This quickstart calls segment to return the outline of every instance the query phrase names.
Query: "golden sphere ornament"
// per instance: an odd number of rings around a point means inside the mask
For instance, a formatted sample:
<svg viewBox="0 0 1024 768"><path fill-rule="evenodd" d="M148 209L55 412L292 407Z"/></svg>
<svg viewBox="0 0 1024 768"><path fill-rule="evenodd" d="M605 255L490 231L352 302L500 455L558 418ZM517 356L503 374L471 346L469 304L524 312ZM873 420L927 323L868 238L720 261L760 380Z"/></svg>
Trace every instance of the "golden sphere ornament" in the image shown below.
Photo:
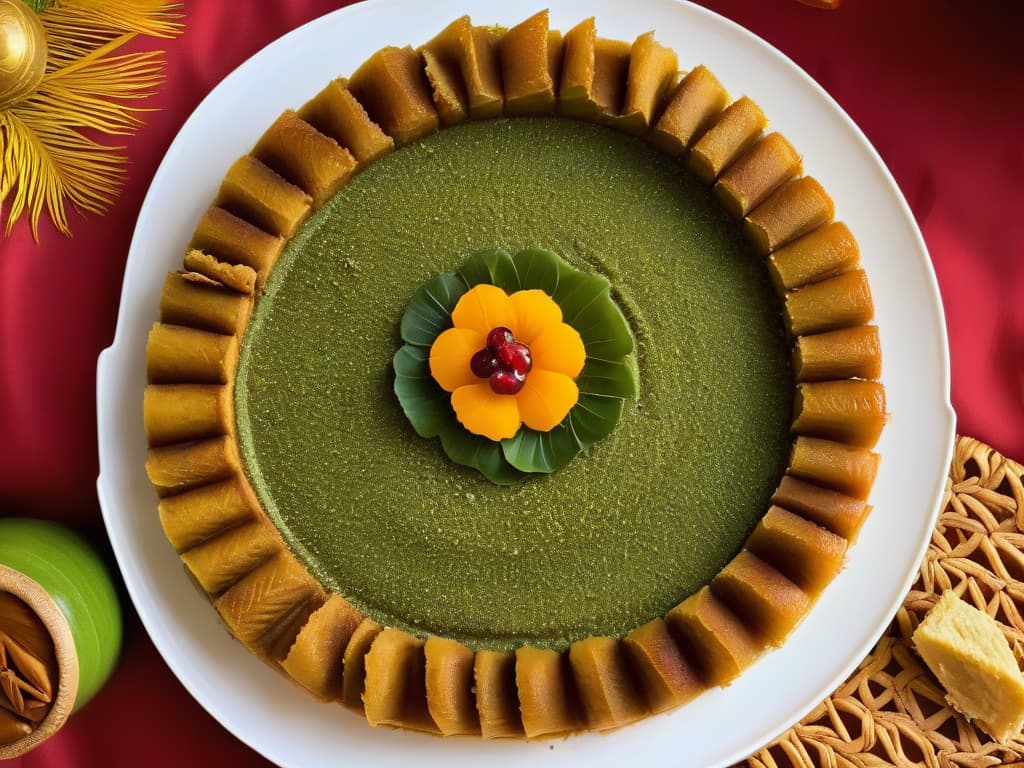
<svg viewBox="0 0 1024 768"><path fill-rule="evenodd" d="M35 11L22 0L0 0L0 110L5 108L32 94L43 77L46 65L47 51L46 37L43 26Z"/></svg>

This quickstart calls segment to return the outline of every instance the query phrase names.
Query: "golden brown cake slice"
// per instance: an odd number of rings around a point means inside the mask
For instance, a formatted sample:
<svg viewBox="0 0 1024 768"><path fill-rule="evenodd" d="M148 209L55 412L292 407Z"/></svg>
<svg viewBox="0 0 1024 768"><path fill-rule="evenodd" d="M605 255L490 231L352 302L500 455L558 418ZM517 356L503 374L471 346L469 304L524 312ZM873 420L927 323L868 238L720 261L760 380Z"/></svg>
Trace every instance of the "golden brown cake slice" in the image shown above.
<svg viewBox="0 0 1024 768"><path fill-rule="evenodd" d="M333 139L321 133L291 110L285 110L260 138L252 152L254 156L292 183L306 192L312 199L312 207L319 207L343 185L356 169L356 159ZM266 221L275 227L291 225L296 217L300 218L306 214L300 212L294 199L286 205L282 194L278 194L281 199L276 203L280 208L272 218L266 211L257 209L257 216L251 219L252 223L262 226L261 222Z"/></svg>
<svg viewBox="0 0 1024 768"><path fill-rule="evenodd" d="M285 656L299 630L311 614L327 599L317 582L289 551L282 550L238 582L215 601L215 606L232 633L252 651L276 660Z"/></svg>
<svg viewBox="0 0 1024 768"><path fill-rule="evenodd" d="M516 685L516 655L512 652L504 652L481 650L476 653L474 661L474 679L476 695L476 703L483 737L488 739L501 738L520 738L525 735L519 709Z"/></svg>
<svg viewBox="0 0 1024 768"><path fill-rule="evenodd" d="M244 155L232 165L222 181L215 204L238 215L271 234L287 237L292 234L309 213L312 203L311 197L302 189L286 180L282 176L252 155Z"/></svg>
<svg viewBox="0 0 1024 768"><path fill-rule="evenodd" d="M741 219L768 197L772 192L801 171L801 157L781 134L775 132L765 136L739 157L719 178L714 187L714 194L730 214Z"/></svg>
<svg viewBox="0 0 1024 768"><path fill-rule="evenodd" d="M251 296L230 289L214 279L196 272L171 272L166 276L160 302L160 321L167 324L187 326L224 334L233 335L243 333L251 313L253 302Z"/></svg>
<svg viewBox="0 0 1024 768"><path fill-rule="evenodd" d="M424 48L420 51L424 61L424 69L432 89L432 95L442 126L447 127L457 124L469 119L469 99L458 62L453 59L440 56L436 50Z"/></svg>
<svg viewBox="0 0 1024 768"><path fill-rule="evenodd" d="M143 408L145 434L151 446L183 442L234 433L232 391L230 387L223 385L199 384L166 384L162 385L148 385L144 391Z"/></svg>
<svg viewBox="0 0 1024 768"><path fill-rule="evenodd" d="M645 700L629 667L624 648L619 640L609 637L593 636L574 643L569 650L569 658L588 727L597 730L608 730L626 725L644 717L648 712Z"/></svg>
<svg viewBox="0 0 1024 768"><path fill-rule="evenodd" d="M710 183L759 138L768 121L759 106L745 95L725 109L715 120L709 129L695 141L685 159L686 166L699 178Z"/></svg>
<svg viewBox="0 0 1024 768"><path fill-rule="evenodd" d="M594 52L594 75L592 87L592 99L597 108L598 115L603 119L616 118L620 115L626 92L626 84L629 68L632 47L627 42L602 38L596 38Z"/></svg>
<svg viewBox="0 0 1024 768"><path fill-rule="evenodd" d="M912 638L917 651L947 692L947 700L953 707L978 724L994 738L1003 741L1018 735L1024 725L1024 677L1004 636L995 620L962 600L951 590L946 590L915 631Z"/></svg>
<svg viewBox="0 0 1024 768"><path fill-rule="evenodd" d="M820 525L853 543L871 508L865 501L787 474L781 480L778 488L772 497L771 502Z"/></svg>
<svg viewBox="0 0 1024 768"><path fill-rule="evenodd" d="M420 55L410 47L386 47L376 52L359 67L349 80L349 89L364 108L371 119L400 146L432 133L439 128L439 117L433 102L430 86L423 69Z"/></svg>
<svg viewBox="0 0 1024 768"><path fill-rule="evenodd" d="M373 642L382 629L381 625L368 618L364 618L354 631L345 650L343 660L343 674L341 704L360 713L364 712L363 695L365 684L365 658Z"/></svg>
<svg viewBox="0 0 1024 768"><path fill-rule="evenodd" d="M468 15L455 20L419 50L424 62L424 70L433 90L433 100L443 126L451 126L470 118L470 101L467 82L464 75L462 66L464 38L468 39L471 25Z"/></svg>
<svg viewBox="0 0 1024 768"><path fill-rule="evenodd" d="M229 289L247 295L251 295L255 292L257 275L253 268L243 264L235 264L218 260L215 256L205 253L199 249L191 248L184 257L184 268L192 272L200 274L219 283Z"/></svg>
<svg viewBox="0 0 1024 768"><path fill-rule="evenodd" d="M242 471L236 442L227 435L197 441L149 448L145 467L148 477L161 497L175 494L233 476Z"/></svg>
<svg viewBox="0 0 1024 768"><path fill-rule="evenodd" d="M158 507L160 520L165 533L178 552L184 552L223 532L247 522L256 520L261 511L258 501L246 480L239 473L194 489L161 499Z"/></svg>
<svg viewBox="0 0 1024 768"><path fill-rule="evenodd" d="M793 369L798 382L815 381L848 378L877 379L881 374L881 349L877 326L862 325L823 333L797 337L793 357Z"/></svg>
<svg viewBox="0 0 1024 768"><path fill-rule="evenodd" d="M349 603L338 595L332 594L324 604L312 614L297 636L281 666L294 680L322 700L333 700L341 697L343 680L343 662L345 650L355 630L362 620L362 614Z"/></svg>
<svg viewBox="0 0 1024 768"><path fill-rule="evenodd" d="M550 55L554 50L561 50L561 36L557 31L553 37L549 28L549 11L545 9L530 17L507 31L501 38L500 51L506 115L550 114L554 111L558 69L558 57Z"/></svg>
<svg viewBox="0 0 1024 768"><path fill-rule="evenodd" d="M500 47L502 67L502 80L505 90L505 115L550 115L555 109L555 92L560 74L562 39L561 33L548 28L548 9L536 13L506 32L502 37Z"/></svg>
<svg viewBox="0 0 1024 768"><path fill-rule="evenodd" d="M743 550L719 572L711 582L711 592L733 610L743 621L748 630L759 639L773 646L779 646L806 614L812 604L808 594L779 571L748 550Z"/></svg>
<svg viewBox="0 0 1024 768"><path fill-rule="evenodd" d="M583 723L572 681L572 677L567 656L552 650L523 646L515 650L516 668L516 687L518 692L521 717L526 737L531 739L569 733L581 729Z"/></svg>
<svg viewBox="0 0 1024 768"><path fill-rule="evenodd" d="M785 295L783 319L789 333L795 336L813 334L864 324L874 317L874 305L866 273L861 269L855 269L790 292Z"/></svg>
<svg viewBox="0 0 1024 768"><path fill-rule="evenodd" d="M723 686L729 683L751 664L763 648L763 644L758 641L740 619L705 586L668 612L665 617L666 624L686 655L700 664L699 671L703 681L712 686Z"/></svg>
<svg viewBox="0 0 1024 768"><path fill-rule="evenodd" d="M427 64L428 75L445 85L445 90L458 93L467 99L463 108L474 119L498 118L502 113L504 100L499 46L500 36L495 30L483 27L473 27L469 15L458 18L422 47L421 51Z"/></svg>
<svg viewBox="0 0 1024 768"><path fill-rule="evenodd" d="M848 543L844 538L816 524L778 506L772 506L759 523L745 545L748 550L775 568L805 591L811 598L816 598L832 580L842 567Z"/></svg>
<svg viewBox="0 0 1024 768"><path fill-rule="evenodd" d="M558 96L558 111L562 114L579 118L607 121L620 115L625 96L632 46L624 41L611 40L597 37L594 19L590 18L580 23L566 34L563 46L563 59L561 80Z"/></svg>
<svg viewBox="0 0 1024 768"><path fill-rule="evenodd" d="M878 467L879 456L864 448L818 438L799 436L795 442L791 455L789 472L794 475L831 488L859 499L866 499L874 482Z"/></svg>
<svg viewBox="0 0 1024 768"><path fill-rule="evenodd" d="M885 389L879 382L856 379L802 383L798 385L794 406L795 417L792 428L795 433L834 440L856 446L871 447L875 445L887 420Z"/></svg>
<svg viewBox="0 0 1024 768"><path fill-rule="evenodd" d="M281 550L284 546L277 531L266 519L259 519L231 528L195 546L181 554L181 558L200 585L211 595L218 595ZM183 494L167 500L176 500L188 494Z"/></svg>
<svg viewBox="0 0 1024 768"><path fill-rule="evenodd" d="M469 96L470 114L473 119L487 119L502 116L504 101L500 56L500 33L496 28L473 26L470 31L469 44L465 47L466 57L463 67Z"/></svg>
<svg viewBox="0 0 1024 768"><path fill-rule="evenodd" d="M426 694L429 713L443 735L480 734L481 730L474 693L474 652L455 640L432 636L426 640L424 648L426 660Z"/></svg>
<svg viewBox="0 0 1024 768"><path fill-rule="evenodd" d="M372 725L387 725L428 732L437 733L438 729L428 711L426 696L424 642L410 634L397 629L386 628L377 635L365 657L365 687L363 699L367 720Z"/></svg>
<svg viewBox="0 0 1024 768"><path fill-rule="evenodd" d="M841 222L833 222L825 226L820 227L772 253L768 260L769 273L777 289L781 293L849 271L859 265L859 247L847 225Z"/></svg>
<svg viewBox="0 0 1024 768"><path fill-rule="evenodd" d="M147 340L146 361L147 379L150 384L193 383L228 384L233 380L238 357L238 336L215 333L183 326L157 323L152 327Z"/></svg>
<svg viewBox="0 0 1024 768"><path fill-rule="evenodd" d="M662 113L648 135L649 140L665 153L675 157L680 155L711 125L727 104L728 95L715 76L704 65L699 65L689 72L676 87Z"/></svg>
<svg viewBox="0 0 1024 768"><path fill-rule="evenodd" d="M592 113L596 111L591 101L591 94L594 76L594 51L596 39L595 19L591 17L581 22L565 34L563 45L563 57L560 83L558 91L558 111L563 114L578 116Z"/></svg>
<svg viewBox="0 0 1024 768"><path fill-rule="evenodd" d="M745 218L744 228L747 235L762 254L767 255L783 245L831 221L834 211L833 201L818 181L812 177L804 176L788 183L775 191Z"/></svg>
<svg viewBox="0 0 1024 768"><path fill-rule="evenodd" d="M257 273L256 288L261 290L284 245L284 238L265 232L255 225L217 206L211 206L199 221L189 246L214 257L219 261L251 267Z"/></svg>
<svg viewBox="0 0 1024 768"><path fill-rule="evenodd" d="M653 31L640 36L632 45L627 75L625 96L621 109L621 117L613 123L615 127L633 135L641 135L648 129L660 110L668 92L675 85L678 69L678 60L675 52L655 41Z"/></svg>
<svg viewBox="0 0 1024 768"><path fill-rule="evenodd" d="M349 89L347 79L340 78L333 81L299 110L299 116L311 124L320 132L331 137L354 156L360 165L371 162L394 148L394 140L383 131L369 116L366 111Z"/></svg>
<svg viewBox="0 0 1024 768"><path fill-rule="evenodd" d="M624 638L623 643L633 669L644 692L650 710L655 713L666 711L689 701L705 688L692 665L684 658L676 642L671 636L664 620L657 618L635 629Z"/></svg>

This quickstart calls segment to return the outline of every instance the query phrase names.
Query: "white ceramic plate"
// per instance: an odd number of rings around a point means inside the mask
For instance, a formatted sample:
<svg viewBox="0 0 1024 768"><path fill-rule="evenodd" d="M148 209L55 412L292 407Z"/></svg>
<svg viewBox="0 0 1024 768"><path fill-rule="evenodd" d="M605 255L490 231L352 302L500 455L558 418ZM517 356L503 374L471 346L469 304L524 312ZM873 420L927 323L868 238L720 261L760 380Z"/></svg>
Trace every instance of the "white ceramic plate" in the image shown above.
<svg viewBox="0 0 1024 768"><path fill-rule="evenodd" d="M525 762L596 767L642 762L648 765L724 766L740 760L797 721L846 677L881 634L911 583L934 523L953 442L954 417L949 403L948 354L940 298L924 244L904 200L883 163L856 126L816 84L783 55L743 29L699 7L666 0L533 0L511 3L494 0L375 0L336 11L282 37L238 68L206 98L183 127L156 174L139 217L126 268L116 339L100 358L98 377L100 474L98 489L107 528L133 601L158 650L194 697L236 736L281 766L373 764L377 766L514 766ZM553 27L566 30L585 17L596 14L600 35L629 40L648 30L677 51L684 69L704 62L733 94L749 94L804 156L805 170L819 179L836 200L837 214L857 235L872 284L885 357L885 382L892 419L878 447L884 458L872 498L875 507L843 571L783 647L766 655L727 689L710 691L681 709L605 736L587 734L552 743L486 743L476 739L444 740L373 728L336 705L319 705L232 640L186 574L159 527L155 496L145 477L142 408L145 339L156 314L164 273L179 267L187 240L230 163L249 148L283 109L301 105L333 77L352 72L369 54L388 44L421 44L452 19L469 11L476 22L511 25L548 6Z"/></svg>

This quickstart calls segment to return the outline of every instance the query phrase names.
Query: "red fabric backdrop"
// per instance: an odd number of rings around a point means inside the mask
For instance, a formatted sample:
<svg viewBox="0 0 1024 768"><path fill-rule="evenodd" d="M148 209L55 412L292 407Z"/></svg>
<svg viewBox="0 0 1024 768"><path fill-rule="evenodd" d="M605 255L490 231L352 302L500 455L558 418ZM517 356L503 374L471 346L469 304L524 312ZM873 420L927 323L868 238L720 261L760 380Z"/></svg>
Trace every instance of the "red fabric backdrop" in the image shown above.
<svg viewBox="0 0 1024 768"><path fill-rule="evenodd" d="M1014 1L937 3L926 0L848 0L835 12L816 10L789 0L705 0L703 4L743 25L785 52L824 86L862 128L884 158L909 201L929 247L942 290L950 335L953 403L959 416L959 431L985 440L1012 457L1024 459L1024 312L1017 303L1024 294L1024 198L1019 191L1024 159L1019 129L1024 123L1024 66L1020 45L1024 5ZM96 497L95 368L97 355L112 340L124 263L135 219L155 169L176 132L204 95L232 69L279 35L343 4L337 0L186 3L184 34L174 41L142 41L135 47L167 50L167 82L148 104L158 108L145 128L126 142L130 160L125 191L106 217L72 218L73 240L43 225L38 246L22 222L0 247L0 516L31 515L69 522L104 549L106 545ZM109 685L54 738L28 756L4 766L35 768L267 764L229 734L195 703L160 659L128 604L124 653Z"/></svg>

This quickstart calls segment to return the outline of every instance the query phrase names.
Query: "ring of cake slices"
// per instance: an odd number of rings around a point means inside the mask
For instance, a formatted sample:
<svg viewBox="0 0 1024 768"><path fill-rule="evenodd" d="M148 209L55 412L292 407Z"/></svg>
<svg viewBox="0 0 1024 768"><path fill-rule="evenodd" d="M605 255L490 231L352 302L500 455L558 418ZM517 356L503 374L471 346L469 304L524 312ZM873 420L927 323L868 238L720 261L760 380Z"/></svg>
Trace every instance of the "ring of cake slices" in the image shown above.
<svg viewBox="0 0 1024 768"><path fill-rule="evenodd" d="M839 569L867 514L879 457L872 451L886 419L880 348L869 285L852 232L834 217L833 203L817 180L802 173L801 158L782 135L765 132L766 116L747 96L733 101L712 73L700 65L680 76L676 54L646 33L632 43L600 38L590 18L563 35L549 28L546 10L509 29L473 26L468 17L457 19L420 49L388 47L374 53L349 79L334 80L298 111L286 110L230 169L192 236L183 269L166 275L157 321L148 336L144 423L149 446L146 469L159 497L159 517L168 538L235 638L317 697L363 712L368 722L440 734L539 739L578 731L612 729L679 706L711 687L727 685L766 649L781 644ZM586 637L562 651L523 646L511 651L474 650L446 637L421 637L376 623L338 594L329 593L290 551L249 485L235 436L233 384L242 334L282 248L306 217L360 170L397 148L461 121L520 115L552 115L594 121L648 140L706 182L762 255L781 300L797 384L789 465L764 516L741 550L708 584L667 612L621 637Z"/></svg>

